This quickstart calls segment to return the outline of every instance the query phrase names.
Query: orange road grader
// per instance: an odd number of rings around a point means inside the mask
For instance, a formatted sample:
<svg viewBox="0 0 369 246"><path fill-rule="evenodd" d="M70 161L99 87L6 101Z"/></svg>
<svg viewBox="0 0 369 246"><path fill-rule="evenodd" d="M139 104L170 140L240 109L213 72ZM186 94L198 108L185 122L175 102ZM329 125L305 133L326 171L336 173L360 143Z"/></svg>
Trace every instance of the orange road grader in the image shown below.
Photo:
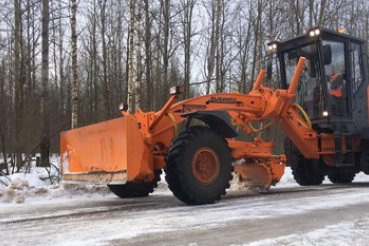
<svg viewBox="0 0 369 246"><path fill-rule="evenodd" d="M160 111L145 113L138 109L134 114L128 114L125 108L121 109L122 117L61 133L61 153L62 177L64 181L97 183L106 184L113 193L122 198L147 196L156 187L163 169L169 188L178 199L187 204L194 205L214 203L224 195L234 172L240 179L251 187L266 189L280 181L286 164L291 166L295 180L301 185L320 185L327 174L332 183L350 183L354 178L355 174L361 171L369 175L369 134L368 111L369 107L368 66L364 40L340 33L320 28L312 28L307 34L282 42L269 42L270 56L276 61L260 72L253 86L252 91L247 94L233 93L218 93L175 102L182 89L178 86L171 88L171 97ZM286 136L284 147L285 154L278 155L273 153L274 140L264 141L259 131L268 128L272 123L277 130L282 129ZM275 90L262 86L262 82L273 75L278 77L279 88ZM241 133L251 137L247 140L237 138ZM268 123L259 125L268 118Z"/></svg>

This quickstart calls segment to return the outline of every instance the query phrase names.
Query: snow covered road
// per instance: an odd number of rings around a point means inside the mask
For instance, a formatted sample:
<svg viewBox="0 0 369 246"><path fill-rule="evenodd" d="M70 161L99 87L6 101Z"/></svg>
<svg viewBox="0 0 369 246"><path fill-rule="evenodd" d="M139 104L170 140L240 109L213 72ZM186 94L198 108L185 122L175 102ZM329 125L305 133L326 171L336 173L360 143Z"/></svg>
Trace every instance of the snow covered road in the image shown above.
<svg viewBox="0 0 369 246"><path fill-rule="evenodd" d="M252 191L231 191L220 203L204 206L185 206L173 197L168 190L161 190L148 198L121 200L111 195L100 197L80 198L47 203L14 204L0 207L0 230L2 234L2 245L102 245L112 245L116 246L131 245L250 245L367 245L369 238L369 182L361 182L346 186L325 184L321 186L308 188L288 185L274 188L267 194L262 194Z"/></svg>

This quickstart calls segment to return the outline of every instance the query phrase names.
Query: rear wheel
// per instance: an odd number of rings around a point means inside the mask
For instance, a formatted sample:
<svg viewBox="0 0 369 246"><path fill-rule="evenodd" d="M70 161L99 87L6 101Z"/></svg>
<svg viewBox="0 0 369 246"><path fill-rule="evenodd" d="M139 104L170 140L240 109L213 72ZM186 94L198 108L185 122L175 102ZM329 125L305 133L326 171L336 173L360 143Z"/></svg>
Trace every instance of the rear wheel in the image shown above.
<svg viewBox="0 0 369 246"><path fill-rule="evenodd" d="M368 175L369 173L369 143L365 143L363 146L362 151L360 154L360 158L359 161L360 165L360 169L366 174Z"/></svg>
<svg viewBox="0 0 369 246"><path fill-rule="evenodd" d="M121 198L147 197L150 193L152 193L157 186L157 185L160 180L160 174L163 172L160 170L154 170L155 176L154 180L150 182L141 182L137 183L129 182L123 185L108 185L110 191L116 195Z"/></svg>
<svg viewBox="0 0 369 246"><path fill-rule="evenodd" d="M304 186L318 185L322 184L324 179L324 175L320 172L319 167L319 161L317 160L306 159L292 142L287 138L286 138L284 142L284 148L287 158L287 162L290 164L294 178L299 185Z"/></svg>
<svg viewBox="0 0 369 246"><path fill-rule="evenodd" d="M328 174L328 176L329 180L333 183L350 183L353 181L356 174L354 170L353 169L343 168L335 168L335 169L332 173Z"/></svg>
<svg viewBox="0 0 369 246"><path fill-rule="evenodd" d="M169 188L178 199L187 204L192 205L211 204L221 199L221 196L226 194L226 190L229 186L229 183L232 178L232 174L233 169L230 151L227 143L225 139L207 127L197 127L188 128L175 139L166 157L166 167L165 165L166 178Z"/></svg>

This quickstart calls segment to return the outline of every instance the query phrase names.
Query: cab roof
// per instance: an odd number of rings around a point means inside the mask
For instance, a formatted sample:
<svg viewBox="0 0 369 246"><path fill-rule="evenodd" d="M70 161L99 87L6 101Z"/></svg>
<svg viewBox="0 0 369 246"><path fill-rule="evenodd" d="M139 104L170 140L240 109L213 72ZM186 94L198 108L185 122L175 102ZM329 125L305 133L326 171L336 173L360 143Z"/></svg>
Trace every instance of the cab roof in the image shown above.
<svg viewBox="0 0 369 246"><path fill-rule="evenodd" d="M293 49L300 46L315 42L318 40L322 39L326 40L347 41L352 41L360 43L365 43L367 42L363 39L343 33L339 33L339 32L324 28L311 28L307 33L284 41L278 42L278 51L283 51ZM310 30L317 30L315 29L319 29L320 33L319 35L313 36L313 37L309 35Z"/></svg>

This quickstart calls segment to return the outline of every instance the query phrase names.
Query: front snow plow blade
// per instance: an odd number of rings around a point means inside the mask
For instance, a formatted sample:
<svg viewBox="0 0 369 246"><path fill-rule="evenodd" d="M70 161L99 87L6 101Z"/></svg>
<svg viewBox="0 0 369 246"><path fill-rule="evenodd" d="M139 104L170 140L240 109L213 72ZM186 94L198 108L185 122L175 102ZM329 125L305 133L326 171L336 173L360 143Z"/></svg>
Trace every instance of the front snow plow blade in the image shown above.
<svg viewBox="0 0 369 246"><path fill-rule="evenodd" d="M105 184L124 184L128 181L142 178L142 174L148 174L151 172L148 168L148 164L143 161L145 150L143 137L141 132L134 117L128 114L126 117L119 118L64 132L61 135L61 159L63 180L68 181L78 181Z"/></svg>

